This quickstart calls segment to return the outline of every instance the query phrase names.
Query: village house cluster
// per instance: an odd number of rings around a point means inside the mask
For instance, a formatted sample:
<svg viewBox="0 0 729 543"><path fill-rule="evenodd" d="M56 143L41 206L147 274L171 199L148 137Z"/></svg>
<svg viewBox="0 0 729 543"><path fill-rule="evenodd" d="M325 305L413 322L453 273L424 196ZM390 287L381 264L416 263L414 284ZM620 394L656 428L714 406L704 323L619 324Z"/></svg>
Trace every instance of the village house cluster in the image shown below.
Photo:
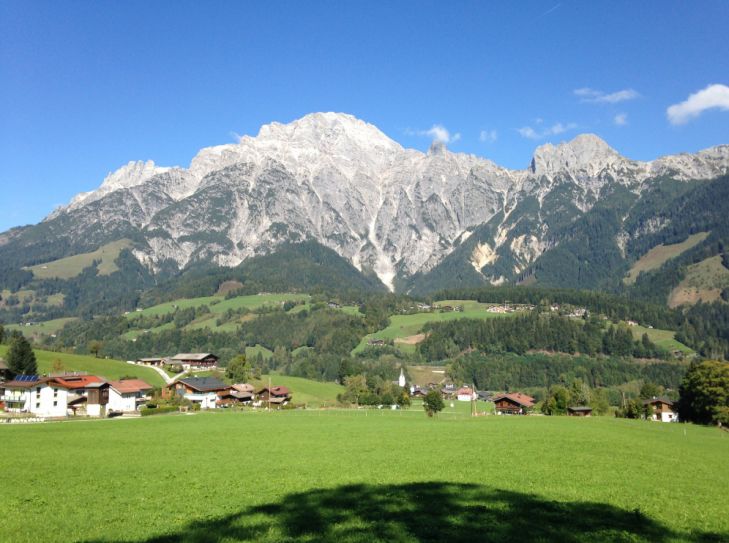
<svg viewBox="0 0 729 543"><path fill-rule="evenodd" d="M72 416L103 417L127 414L137 414L152 398L153 386L140 379L107 380L102 377L81 372L54 374L48 376L22 375L12 378L6 364L0 358L0 410L9 414L30 415L44 419L58 419ZM203 409L225 408L234 405L275 408L288 404L292 397L291 391L285 386L265 386L258 389L249 383L229 385L214 377L183 377L172 381L161 390L162 399L184 399ZM183 353L168 359L153 358L138 360L137 364L161 366L165 359L168 363L180 365L187 370L217 368L218 357L211 353Z"/></svg>

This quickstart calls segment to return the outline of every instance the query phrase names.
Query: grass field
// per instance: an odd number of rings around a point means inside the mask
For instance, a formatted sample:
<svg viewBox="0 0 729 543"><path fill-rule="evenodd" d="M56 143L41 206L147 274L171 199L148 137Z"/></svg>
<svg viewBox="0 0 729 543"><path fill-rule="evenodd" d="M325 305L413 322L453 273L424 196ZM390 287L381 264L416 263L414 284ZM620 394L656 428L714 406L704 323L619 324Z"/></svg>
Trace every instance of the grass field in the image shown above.
<svg viewBox="0 0 729 543"><path fill-rule="evenodd" d="M163 386L164 382L160 375L152 369L128 364L122 361L105 359L99 359L89 356L61 353L34 349L39 373L44 374L51 372L55 360L60 360L65 371L82 371L103 377L109 380L114 380L126 375L133 375L145 381L154 386ZM8 346L0 344L0 357L6 354Z"/></svg>
<svg viewBox="0 0 729 543"><path fill-rule="evenodd" d="M658 346L669 351L680 351L688 355L694 355L695 351L675 339L675 332L670 330L654 329L650 329L639 325L630 327L634 337L638 339L645 333L647 334L650 340Z"/></svg>
<svg viewBox="0 0 729 543"><path fill-rule="evenodd" d="M348 411L216 413L0 427L0 441L13 445L3 459L3 521L0 525L0 540L18 542L220 542L476 542L531 541L554 542L620 542L725 541L729 536L729 469L729 435L717 429L606 418L441 416L430 420L420 411Z"/></svg>
<svg viewBox="0 0 729 543"><path fill-rule="evenodd" d="M720 297L722 289L729 288L729 271L722 265L722 257L718 255L704 260L698 263L689 266L685 277L681 282L669 295L668 305L673 308L685 304L694 304L699 301L710 303L721 299Z"/></svg>
<svg viewBox="0 0 729 543"><path fill-rule="evenodd" d="M131 241L124 239L107 244L92 252L72 256L30 267L29 269L33 274L35 278L42 279L49 279L53 278L68 279L75 277L85 268L91 265L94 260L100 261L98 268L99 275L109 275L118 270L115 261L123 249L131 247Z"/></svg>
<svg viewBox="0 0 729 543"><path fill-rule="evenodd" d="M287 386L292 392L292 402L296 404L305 404L309 407L333 406L337 401L336 399L337 395L344 391L344 387L335 383L329 382L319 382L297 377L278 375L271 375L271 386ZM264 386L268 386L269 381L267 376L262 376L261 380L251 382L257 387Z"/></svg>
<svg viewBox="0 0 729 543"><path fill-rule="evenodd" d="M666 245L661 244L651 249L644 255L632 266L627 275L623 280L625 284L634 284L640 272L645 272L656 269L672 258L680 255L680 254L704 241L708 236L709 232L701 232L690 236L681 243Z"/></svg>
<svg viewBox="0 0 729 543"><path fill-rule="evenodd" d="M78 319L74 317L70 317L68 318L62 318L36 323L31 326L23 326L15 324L11 325L5 325L6 330L16 330L22 332L26 337L36 339L56 333L67 323Z"/></svg>
<svg viewBox="0 0 729 543"><path fill-rule="evenodd" d="M279 305L286 301L304 301L309 299L309 295L305 294L284 293L282 294L272 294L252 295L235 297L226 300L224 296L215 296L181 299L156 305L136 312L129 313L127 317L133 319L139 315L152 316L162 315L172 313L179 309L208 305L212 314L221 314L230 309L234 310L244 308L251 310L268 305Z"/></svg>
<svg viewBox="0 0 729 543"><path fill-rule="evenodd" d="M377 339L390 340L401 340L418 334L426 323L454 320L464 318L480 319L491 318L504 318L514 314L504 314L490 313L486 310L493 304L485 304L473 301L461 300L447 300L438 302L438 306L454 306L463 305L464 312L448 312L442 313L437 311L426 313L419 313L408 315L394 315L389 318L391 323L388 327L366 336L353 351L355 353L365 349L368 345L369 340ZM396 342L399 348L408 351L415 351L415 343Z"/></svg>

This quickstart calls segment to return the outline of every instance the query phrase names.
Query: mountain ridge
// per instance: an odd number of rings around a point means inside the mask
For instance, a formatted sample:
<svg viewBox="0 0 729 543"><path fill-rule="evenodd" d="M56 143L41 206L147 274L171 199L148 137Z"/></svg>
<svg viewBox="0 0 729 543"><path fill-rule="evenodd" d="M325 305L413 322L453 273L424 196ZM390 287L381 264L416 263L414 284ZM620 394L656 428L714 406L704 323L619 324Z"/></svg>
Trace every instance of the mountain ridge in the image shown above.
<svg viewBox="0 0 729 543"><path fill-rule="evenodd" d="M68 205L56 210L37 226L2 235L3 245L32 248L22 265L38 264L44 256L64 256L52 243L70 252L124 237L134 240L133 256L154 274L171 265L181 270L198 261L232 267L253 256L271 253L281 243L313 239L336 252L364 274L374 273L391 290L414 276L430 272L477 232L469 264L474 272L493 285L515 280L533 266L544 253L560 245L560 230L618 193L625 203L638 201L657 179L667 178L686 183L729 173L729 145L720 145L692 154L680 154L643 162L625 158L595 134L582 134L565 143L539 145L526 169L510 170L478 156L451 152L439 141L426 153L403 147L374 126L349 114L313 113L287 124L273 123L262 126L257 136L241 136L240 142L203 148L192 158L188 168L159 166L151 161L131 162L107 176L98 189L75 196ZM641 235L636 232L614 233L617 246L621 236Z"/></svg>

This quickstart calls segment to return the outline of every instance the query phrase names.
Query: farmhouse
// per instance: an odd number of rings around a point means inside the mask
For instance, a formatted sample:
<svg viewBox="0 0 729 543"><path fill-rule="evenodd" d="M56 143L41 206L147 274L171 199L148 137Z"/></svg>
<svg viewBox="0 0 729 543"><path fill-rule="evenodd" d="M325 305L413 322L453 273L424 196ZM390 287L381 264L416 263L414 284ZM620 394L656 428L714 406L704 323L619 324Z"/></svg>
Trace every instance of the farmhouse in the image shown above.
<svg viewBox="0 0 729 543"><path fill-rule="evenodd" d="M457 401L472 401L477 397L473 390L469 387L460 387L457 392Z"/></svg>
<svg viewBox="0 0 729 543"><path fill-rule="evenodd" d="M165 358L157 357L152 357L148 358L141 358L136 360L136 364L141 365L159 367L164 366L167 361Z"/></svg>
<svg viewBox="0 0 729 543"><path fill-rule="evenodd" d="M231 387L218 379L213 377L193 377L176 381L167 386L167 394L175 394L187 399L203 408L209 409L216 408L219 395L225 395L230 391Z"/></svg>
<svg viewBox="0 0 729 543"><path fill-rule="evenodd" d="M141 404L149 400L148 393L153 390L153 387L144 381L137 379L123 379L125 380L110 381L108 410L114 412L134 412L138 410Z"/></svg>
<svg viewBox="0 0 729 543"><path fill-rule="evenodd" d="M281 405L288 403L291 398L291 392L286 386L272 386L270 387L264 387L257 392L258 400L262 403L267 403Z"/></svg>
<svg viewBox="0 0 729 543"><path fill-rule="evenodd" d="M674 408L674 404L672 401L665 398L654 398L644 401L644 405L652 409L652 414L650 417L651 420L665 422L678 422L678 415Z"/></svg>
<svg viewBox="0 0 729 543"><path fill-rule="evenodd" d="M534 398L517 392L517 393L504 394L495 396L492 401L495 403L495 409L498 414L527 414L534 404Z"/></svg>
<svg viewBox="0 0 729 543"><path fill-rule="evenodd" d="M216 367L219 357L211 353L180 353L170 358L170 364L180 364L186 372L191 369L204 369Z"/></svg>
<svg viewBox="0 0 729 543"><path fill-rule="evenodd" d="M578 406L574 407L568 407L567 410L569 416L590 417L592 414L592 408L587 406Z"/></svg>

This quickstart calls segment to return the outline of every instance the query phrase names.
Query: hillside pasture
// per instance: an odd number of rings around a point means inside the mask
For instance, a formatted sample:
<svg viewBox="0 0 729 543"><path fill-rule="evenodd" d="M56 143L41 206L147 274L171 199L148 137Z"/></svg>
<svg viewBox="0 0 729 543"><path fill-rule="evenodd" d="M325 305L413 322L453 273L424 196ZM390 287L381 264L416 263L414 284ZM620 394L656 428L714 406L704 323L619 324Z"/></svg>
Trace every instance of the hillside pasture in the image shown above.
<svg viewBox="0 0 729 543"><path fill-rule="evenodd" d="M685 277L670 294L668 300L669 307L673 308L687 304L692 305L698 302L709 303L721 300L721 290L729 287L729 270L722 265L722 256L716 255L688 267Z"/></svg>
<svg viewBox="0 0 729 543"><path fill-rule="evenodd" d="M28 268L37 279L70 279L79 275L82 270L92 265L93 261L99 261L98 270L98 275L109 275L119 270L115 262L122 250L132 247L132 242L126 238L106 244L94 251L71 256L37 265Z"/></svg>
<svg viewBox="0 0 729 543"><path fill-rule="evenodd" d="M466 300L444 300L437 303L440 307L449 306L463 306L463 311L444 312L437 310L405 315L391 315L389 326L372 334L366 335L352 353L356 353L366 348L371 340L394 340L398 348L407 351L414 351L418 342L414 336L420 334L425 323L447 321L468 318L474 319L505 318L518 313L504 314L487 312L493 304L487 304Z"/></svg>
<svg viewBox="0 0 729 543"><path fill-rule="evenodd" d="M22 332L24 336L31 338L37 341L42 337L49 336L56 333L62 329L66 324L77 320L76 316L75 317L62 318L46 321L34 323L31 325L20 325L16 324L10 325L5 325L6 330Z"/></svg>
<svg viewBox="0 0 729 543"><path fill-rule="evenodd" d="M633 265L624 279L623 282L628 285L634 284L640 273L658 269L667 261L678 256L684 252L694 247L705 240L709 234L708 232L701 232L692 235L682 242L668 245L661 244L651 249L637 261Z"/></svg>
<svg viewBox="0 0 729 543"><path fill-rule="evenodd" d="M270 375L270 381L272 386L285 386L292 391L292 402L297 405L302 404L310 408L316 408L324 406L333 407L337 402L337 395L345 391L344 387L335 383L315 381L303 378L283 375ZM261 379L252 381L252 384L257 387L268 386L269 380L269 375L263 375Z"/></svg>
<svg viewBox="0 0 729 543"><path fill-rule="evenodd" d="M63 353L34 349L37 361L38 371L41 375L51 373L56 360L60 361L63 371L71 372L76 371L97 375L108 380L113 380L132 375L144 380L151 385L160 387L165 385L162 377L152 369L134 365L121 361L109 359L96 358L91 356ZM0 357L6 354L8 345L0 345Z"/></svg>
<svg viewBox="0 0 729 543"><path fill-rule="evenodd" d="M40 529L45 542L159 543L176 541L309 542L501 542L505 541L670 543L675 542L725 541L729 538L729 474L724 461L729 455L729 435L714 428L603 418L485 416L472 418L461 412L428 419L419 408L406 411L372 410L312 410L272 412L229 412L0 427L0 439L22 453L5 455L3 466L4 497L0 541L38 542ZM183 446L184 454L169 452Z"/></svg>
<svg viewBox="0 0 729 543"><path fill-rule="evenodd" d="M648 335L649 339L659 347L671 352L675 351L679 351L687 355L694 355L695 351L675 339L675 331L649 328L638 325L630 327L635 338L640 339L644 333Z"/></svg>

